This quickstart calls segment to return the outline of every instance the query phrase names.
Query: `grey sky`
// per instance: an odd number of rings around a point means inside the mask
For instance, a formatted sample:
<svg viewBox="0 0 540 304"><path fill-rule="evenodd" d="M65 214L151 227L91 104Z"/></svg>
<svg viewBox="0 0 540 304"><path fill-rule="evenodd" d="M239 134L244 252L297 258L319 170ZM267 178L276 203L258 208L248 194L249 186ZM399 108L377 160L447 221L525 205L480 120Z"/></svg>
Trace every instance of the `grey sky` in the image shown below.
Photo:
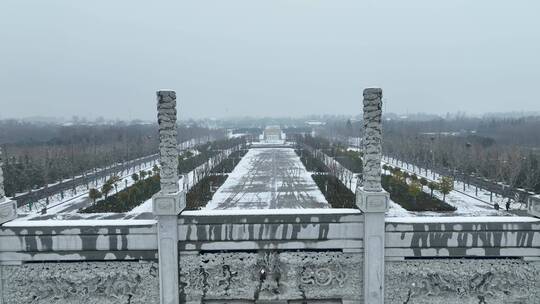
<svg viewBox="0 0 540 304"><path fill-rule="evenodd" d="M179 97L182 117L218 117L238 115L281 116L312 114L359 114L363 87L377 85L383 88L388 111L440 113L462 111L473 113L521 110L540 111L540 1L449 0L445 1L421 0L371 1L349 0L309 0L123 1L45 1L1 0L0 8L0 118L34 116L81 116L132 119L153 119L155 115L154 93L157 88L175 88Z"/></svg>

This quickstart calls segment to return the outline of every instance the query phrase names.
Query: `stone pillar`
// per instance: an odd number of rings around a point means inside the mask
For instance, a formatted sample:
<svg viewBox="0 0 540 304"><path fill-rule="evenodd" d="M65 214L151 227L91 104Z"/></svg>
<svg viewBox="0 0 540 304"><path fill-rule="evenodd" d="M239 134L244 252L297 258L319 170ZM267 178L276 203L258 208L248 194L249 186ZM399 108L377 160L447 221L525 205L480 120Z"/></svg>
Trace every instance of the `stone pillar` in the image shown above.
<svg viewBox="0 0 540 304"><path fill-rule="evenodd" d="M385 213L388 208L389 194L382 189L381 178L382 136L382 125L381 121L382 111L382 90L378 88L368 88L363 91L364 101L364 113L363 117L364 123L363 154L363 184L356 189L356 204L363 213L365 218L364 227L364 304L384 304L384 259Z"/></svg>
<svg viewBox="0 0 540 304"><path fill-rule="evenodd" d="M157 216L158 234L159 273L160 291L160 304L179 304L179 272L178 249L178 238L177 221L178 215L185 207L185 192L179 189L177 168L178 164L177 141L176 114L176 93L171 90L161 90L157 92L157 102L159 133L160 139L159 148L161 169L160 172L160 178L161 190L153 198L153 213Z"/></svg>
<svg viewBox="0 0 540 304"><path fill-rule="evenodd" d="M5 195L4 187L3 168L2 170L3 162L3 157L1 147L0 150L0 225L4 223L12 220L17 217L17 206L16 201L8 199Z"/></svg>

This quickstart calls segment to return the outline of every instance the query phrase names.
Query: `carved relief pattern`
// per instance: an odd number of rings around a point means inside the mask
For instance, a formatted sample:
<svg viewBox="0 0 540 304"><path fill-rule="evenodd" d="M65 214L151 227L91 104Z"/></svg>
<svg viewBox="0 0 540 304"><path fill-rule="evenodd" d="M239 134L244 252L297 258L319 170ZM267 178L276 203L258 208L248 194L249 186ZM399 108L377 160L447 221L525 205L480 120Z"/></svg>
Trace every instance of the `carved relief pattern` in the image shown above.
<svg viewBox="0 0 540 304"><path fill-rule="evenodd" d="M320 286L328 286L335 282L341 287L345 286L345 281L347 276L342 267L340 263L335 263L335 268L329 267L322 267L310 266L306 267L302 273L300 280L303 284L314 284Z"/></svg>
<svg viewBox="0 0 540 304"><path fill-rule="evenodd" d="M420 261L390 262L386 264L385 287L385 303L457 303L461 304L472 303L540 303L540 266L517 260L426 260Z"/></svg>
<svg viewBox="0 0 540 304"><path fill-rule="evenodd" d="M77 263L59 263L25 264L18 266L1 266L4 302L6 304L32 303L39 304L106 304L113 303L148 304L159 303L158 269L156 263L122 262L81 262Z"/></svg>
<svg viewBox="0 0 540 304"><path fill-rule="evenodd" d="M282 259L287 261L289 271L288 276L295 279L302 298L315 299L333 298L356 299L360 299L362 292L363 277L362 264L363 262L361 254L350 254L338 252L304 252L292 253L282 253Z"/></svg>
<svg viewBox="0 0 540 304"><path fill-rule="evenodd" d="M381 174L382 140L382 125L381 121L382 111L382 90L378 88L369 88L364 90L363 96L364 112L363 118L364 120L364 135L363 150L364 154L363 173L363 186L365 191L369 191L378 192L382 190L381 185Z"/></svg>
<svg viewBox="0 0 540 304"><path fill-rule="evenodd" d="M258 281L255 276L258 255L254 253L207 253L199 255L182 255L180 258L180 293L184 296L186 301L195 301L203 298L218 299L248 299L253 298L254 292L258 287Z"/></svg>
<svg viewBox="0 0 540 304"><path fill-rule="evenodd" d="M259 253L208 253L197 255L186 255L180 257L181 281L180 285L185 301L198 301L202 299L238 299L249 300L310 299L344 298L359 299L361 295L362 277L362 259L360 254L347 254L339 252L272 252L267 251Z"/></svg>
<svg viewBox="0 0 540 304"><path fill-rule="evenodd" d="M177 132L176 123L177 119L176 100L176 93L173 91L162 90L157 92L157 99L158 121L159 133L160 139L159 146L161 169L160 173L161 179L161 191L164 193L175 193L179 190L177 185L178 177L177 169L178 163L177 140Z"/></svg>

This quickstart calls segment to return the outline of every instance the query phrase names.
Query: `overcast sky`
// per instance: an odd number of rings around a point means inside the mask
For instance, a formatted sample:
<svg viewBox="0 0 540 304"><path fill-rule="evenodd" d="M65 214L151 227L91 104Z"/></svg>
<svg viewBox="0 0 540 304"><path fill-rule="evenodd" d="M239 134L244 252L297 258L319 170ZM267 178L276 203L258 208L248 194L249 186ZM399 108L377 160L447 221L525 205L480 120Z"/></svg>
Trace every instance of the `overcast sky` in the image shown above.
<svg viewBox="0 0 540 304"><path fill-rule="evenodd" d="M376 85L383 88L387 111L400 113L415 112L441 113L463 111L470 113L509 111L540 111L540 1L458 0L435 1L431 0L364 1L360 0L278 0L108 1L1 0L0 8L0 118L38 116L78 116L130 119L155 119L155 89L170 88L177 90L182 118L218 117L244 115L267 116L293 116L311 114L360 114L363 87Z"/></svg>

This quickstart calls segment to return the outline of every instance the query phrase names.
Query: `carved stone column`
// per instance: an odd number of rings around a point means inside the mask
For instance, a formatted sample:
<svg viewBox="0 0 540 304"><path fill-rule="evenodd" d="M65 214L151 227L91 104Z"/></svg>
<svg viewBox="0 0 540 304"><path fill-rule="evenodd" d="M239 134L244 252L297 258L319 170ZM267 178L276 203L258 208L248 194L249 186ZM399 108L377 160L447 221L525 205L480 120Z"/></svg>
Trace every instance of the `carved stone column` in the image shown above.
<svg viewBox="0 0 540 304"><path fill-rule="evenodd" d="M388 208L389 194L382 189L381 178L382 136L382 90L378 88L366 88L363 93L364 114L363 163L363 186L356 188L356 204L364 214L365 219L364 228L364 304L384 304L384 245L385 223L385 213Z"/></svg>
<svg viewBox="0 0 540 304"><path fill-rule="evenodd" d="M153 198L153 213L157 216L158 224L158 243L159 265L160 299L161 304L179 304L179 284L178 239L177 221L178 215L185 207L185 193L179 189L177 168L178 164L177 141L176 114L176 93L171 90L161 90L157 92L157 104L160 141L159 145L160 161L161 166L160 175L161 190Z"/></svg>
<svg viewBox="0 0 540 304"><path fill-rule="evenodd" d="M16 201L8 199L5 195L4 187L3 168L2 170L3 160L2 151L0 147L0 225L4 223L12 220L17 217L17 206Z"/></svg>

